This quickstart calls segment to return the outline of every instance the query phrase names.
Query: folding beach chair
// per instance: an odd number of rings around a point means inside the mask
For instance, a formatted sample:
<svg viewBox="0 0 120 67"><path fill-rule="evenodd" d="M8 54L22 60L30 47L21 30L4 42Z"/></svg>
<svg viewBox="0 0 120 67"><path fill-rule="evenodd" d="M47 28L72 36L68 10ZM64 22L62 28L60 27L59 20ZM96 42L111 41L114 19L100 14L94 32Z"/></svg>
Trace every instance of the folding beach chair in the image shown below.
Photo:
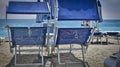
<svg viewBox="0 0 120 67"><path fill-rule="evenodd" d="M119 40L120 34L120 32L118 35L117 33L118 45L120 44L119 42L120 38Z"/></svg>
<svg viewBox="0 0 120 67"><path fill-rule="evenodd" d="M119 37L118 39L119 35L119 32L107 32L106 35L106 41L108 45L108 40L109 38L107 37L116 37L119 45Z"/></svg>
<svg viewBox="0 0 120 67"><path fill-rule="evenodd" d="M47 30L48 28L47 32L47 36L51 35L49 34L50 24L50 10L48 2L43 2L45 1L42 2L39 0L36 1L38 2L28 1L23 2L25 1L9 1L9 3L7 7L8 7L6 11L6 21L7 19L9 14L17 14L15 15L22 14L32 14L37 15L36 19L36 23L37 22L42 24L38 24L41 26L44 25L40 22L44 22L42 21L47 20L46 23L47 21ZM47 37L47 41L49 40ZM47 43L46 45L48 45L48 42Z"/></svg>
<svg viewBox="0 0 120 67"><path fill-rule="evenodd" d="M85 63L85 55L88 45L90 41L91 37L93 34L92 35L93 31L92 28L58 28L58 32L57 37L56 44L58 52L57 51L58 55L58 63L60 64L61 63L60 58L60 51L65 50L82 50L82 56L84 65L85 65L84 61ZM73 44L77 44L81 45L81 48L76 48L64 49L60 49L59 46L62 45L68 45L69 43L69 45ZM77 63L75 62L69 62L72 63Z"/></svg>
<svg viewBox="0 0 120 67"><path fill-rule="evenodd" d="M97 43L100 38L101 46L102 44L102 38L104 35L104 33L100 32L95 32L93 37L97 37ZM92 37L92 39L93 39L93 38Z"/></svg>
<svg viewBox="0 0 120 67"><path fill-rule="evenodd" d="M12 47L15 47L15 65L19 66L22 65L44 65L43 51L43 47L45 44L46 40L46 36L47 28L45 27L28 27L30 28L26 27L10 27L10 29L11 37L10 35L11 43ZM38 51L39 55L41 55L41 59L42 57L41 62L42 63L37 63L23 64L18 64L16 60L17 60L17 57L16 57L19 52L19 55L22 54L20 52L24 52L24 50L20 50L20 46L37 46L40 48L36 51ZM16 48L19 47L19 49Z"/></svg>

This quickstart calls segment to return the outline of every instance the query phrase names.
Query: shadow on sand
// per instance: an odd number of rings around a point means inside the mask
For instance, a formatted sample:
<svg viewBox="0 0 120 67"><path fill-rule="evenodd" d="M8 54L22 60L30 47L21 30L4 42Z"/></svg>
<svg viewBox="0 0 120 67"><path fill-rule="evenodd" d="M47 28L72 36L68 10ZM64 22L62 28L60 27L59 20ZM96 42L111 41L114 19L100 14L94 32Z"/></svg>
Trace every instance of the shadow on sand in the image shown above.
<svg viewBox="0 0 120 67"><path fill-rule="evenodd" d="M14 56L11 60L10 63L5 66L6 67L83 67L83 61L82 60L77 58L78 57L73 56L75 55L71 53L62 53L60 54L61 58L61 63L63 64L58 64L57 55L58 54L51 54L49 57L45 56L44 57L44 66L38 65L40 66L35 65L37 66L15 66L14 63ZM19 55L21 56L17 55L18 60L17 58L17 63L25 64L32 63L40 63L41 61L41 57L39 55L35 54L29 54L25 55ZM85 67L90 67L88 63L85 63ZM68 63L70 62L81 62L79 63Z"/></svg>

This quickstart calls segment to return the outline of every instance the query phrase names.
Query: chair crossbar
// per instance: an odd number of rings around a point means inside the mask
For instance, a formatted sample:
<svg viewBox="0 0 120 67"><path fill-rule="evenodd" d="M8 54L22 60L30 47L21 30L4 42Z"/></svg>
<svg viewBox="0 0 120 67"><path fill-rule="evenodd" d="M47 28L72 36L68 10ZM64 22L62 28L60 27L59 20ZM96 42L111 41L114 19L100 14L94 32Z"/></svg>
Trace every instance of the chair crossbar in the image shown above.
<svg viewBox="0 0 120 67"><path fill-rule="evenodd" d="M37 49L32 49L30 50L16 50L16 52L31 52L42 51Z"/></svg>
<svg viewBox="0 0 120 67"><path fill-rule="evenodd" d="M41 63L32 63L30 64L17 64L14 66L24 66L35 65L44 65Z"/></svg>
<svg viewBox="0 0 120 67"><path fill-rule="evenodd" d="M70 48L72 49L68 48L63 48L65 49L59 49L59 51L70 50L82 50L82 48Z"/></svg>

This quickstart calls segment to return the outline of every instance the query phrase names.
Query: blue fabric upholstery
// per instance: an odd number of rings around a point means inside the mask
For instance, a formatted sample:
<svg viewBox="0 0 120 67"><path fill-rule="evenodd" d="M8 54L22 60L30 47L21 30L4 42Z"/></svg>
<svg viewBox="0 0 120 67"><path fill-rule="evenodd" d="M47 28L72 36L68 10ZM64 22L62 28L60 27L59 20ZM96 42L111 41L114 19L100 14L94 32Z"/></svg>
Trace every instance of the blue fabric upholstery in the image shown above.
<svg viewBox="0 0 120 67"><path fill-rule="evenodd" d="M48 7L47 2L9 2L9 7L8 5L7 13L14 14L49 14L50 13Z"/></svg>
<svg viewBox="0 0 120 67"><path fill-rule="evenodd" d="M97 1L95 0L58 0L58 10L59 8L58 13L58 20L100 20L100 18L98 12Z"/></svg>
<svg viewBox="0 0 120 67"><path fill-rule="evenodd" d="M102 37L104 34L101 32L96 32L95 31L94 36L98 36Z"/></svg>
<svg viewBox="0 0 120 67"><path fill-rule="evenodd" d="M107 32L107 35L112 36L116 36L120 33L116 32Z"/></svg>
<svg viewBox="0 0 120 67"><path fill-rule="evenodd" d="M59 44L80 44L85 45L87 43L87 39L88 40L91 33L91 29L93 28L58 28L58 32L56 44L58 45Z"/></svg>
<svg viewBox="0 0 120 67"><path fill-rule="evenodd" d="M120 33L119 34L118 32L117 37L120 37Z"/></svg>
<svg viewBox="0 0 120 67"><path fill-rule="evenodd" d="M45 43L47 28L45 27L33 27L29 28L25 27L12 27L10 28L11 32L11 37L13 46L20 45L44 45Z"/></svg>

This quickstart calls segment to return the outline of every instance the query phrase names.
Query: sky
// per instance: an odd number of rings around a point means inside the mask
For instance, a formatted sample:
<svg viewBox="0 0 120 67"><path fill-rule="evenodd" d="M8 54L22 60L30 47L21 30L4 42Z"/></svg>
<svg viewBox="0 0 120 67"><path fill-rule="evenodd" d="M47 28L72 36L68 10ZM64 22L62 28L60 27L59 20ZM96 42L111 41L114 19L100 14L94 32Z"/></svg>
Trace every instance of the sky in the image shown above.
<svg viewBox="0 0 120 67"><path fill-rule="evenodd" d="M102 7L102 11L103 19L120 19L120 0L100 0ZM5 19L5 18L6 12L5 14L6 10L7 0L0 0L0 19ZM35 17L35 15L8 15L8 19L34 19ZM35 0L8 0L11 1L37 1Z"/></svg>
<svg viewBox="0 0 120 67"><path fill-rule="evenodd" d="M102 5L102 11L103 19L120 19L120 0L100 0Z"/></svg>

